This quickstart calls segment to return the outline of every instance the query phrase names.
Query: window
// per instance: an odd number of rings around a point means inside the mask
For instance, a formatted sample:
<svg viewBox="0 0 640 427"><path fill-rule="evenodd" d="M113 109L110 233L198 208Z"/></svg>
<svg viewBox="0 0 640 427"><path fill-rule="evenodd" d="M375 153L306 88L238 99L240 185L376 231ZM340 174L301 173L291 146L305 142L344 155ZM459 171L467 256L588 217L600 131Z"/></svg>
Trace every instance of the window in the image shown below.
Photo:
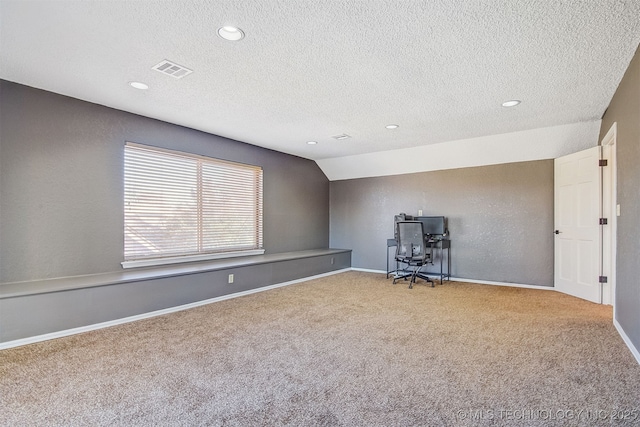
<svg viewBox="0 0 640 427"><path fill-rule="evenodd" d="M125 240L123 268L263 253L262 208L263 177L262 168L132 143L126 143L124 157L124 206Z"/></svg>

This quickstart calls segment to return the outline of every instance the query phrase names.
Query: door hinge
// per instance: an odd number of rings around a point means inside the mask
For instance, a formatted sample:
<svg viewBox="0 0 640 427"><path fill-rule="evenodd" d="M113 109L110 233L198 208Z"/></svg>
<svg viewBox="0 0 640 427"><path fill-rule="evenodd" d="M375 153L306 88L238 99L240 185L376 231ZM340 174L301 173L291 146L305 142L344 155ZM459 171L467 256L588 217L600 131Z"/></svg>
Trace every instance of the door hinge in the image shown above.
<svg viewBox="0 0 640 427"><path fill-rule="evenodd" d="M604 166L608 166L608 160L606 159L600 159L599 162L599 166L603 167Z"/></svg>
<svg viewBox="0 0 640 427"><path fill-rule="evenodd" d="M599 276L599 283L607 283L608 279L608 277L606 276Z"/></svg>
<svg viewBox="0 0 640 427"><path fill-rule="evenodd" d="M599 218L599 225L607 225L608 223L608 219L606 218Z"/></svg>

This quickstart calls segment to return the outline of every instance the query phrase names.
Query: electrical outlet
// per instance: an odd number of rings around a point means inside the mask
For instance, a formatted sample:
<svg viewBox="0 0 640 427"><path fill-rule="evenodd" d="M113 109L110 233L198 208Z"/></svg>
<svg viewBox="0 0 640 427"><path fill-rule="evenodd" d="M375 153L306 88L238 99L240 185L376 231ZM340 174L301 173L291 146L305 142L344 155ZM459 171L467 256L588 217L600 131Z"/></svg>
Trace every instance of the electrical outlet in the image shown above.
<svg viewBox="0 0 640 427"><path fill-rule="evenodd" d="M422 216L423 214L423 210L421 209L419 210L418 211L418 216Z"/></svg>
<svg viewBox="0 0 640 427"><path fill-rule="evenodd" d="M228 277L228 282L229 284L234 283L234 274L229 274Z"/></svg>

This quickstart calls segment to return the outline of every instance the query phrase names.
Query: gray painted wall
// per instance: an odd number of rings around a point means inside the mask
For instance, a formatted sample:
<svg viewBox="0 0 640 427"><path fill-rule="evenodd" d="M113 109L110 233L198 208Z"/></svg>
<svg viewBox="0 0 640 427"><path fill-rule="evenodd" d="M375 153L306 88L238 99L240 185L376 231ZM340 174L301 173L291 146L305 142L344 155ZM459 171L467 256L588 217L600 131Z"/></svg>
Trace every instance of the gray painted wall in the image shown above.
<svg viewBox="0 0 640 427"><path fill-rule="evenodd" d="M329 247L329 181L314 162L213 135L5 81L0 81L0 283L119 271L123 255L123 147L125 140L261 166L264 170L264 240L266 253L275 253Z"/></svg>
<svg viewBox="0 0 640 427"><path fill-rule="evenodd" d="M600 140L604 137L613 124L617 121L617 201L621 206L621 215L617 220L617 258L615 308L616 319L636 348L640 351L640 271L638 266L640 258L640 89L640 48L636 53L603 118L601 127Z"/></svg>
<svg viewBox="0 0 640 427"><path fill-rule="evenodd" d="M393 238L393 215L402 212L416 216L420 208L424 215L443 215L447 217L451 240L452 277L546 286L553 286L554 241L553 236L553 160L525 162L393 176L336 181L331 182L330 246L352 249L352 267L359 268L386 270L386 238Z"/></svg>

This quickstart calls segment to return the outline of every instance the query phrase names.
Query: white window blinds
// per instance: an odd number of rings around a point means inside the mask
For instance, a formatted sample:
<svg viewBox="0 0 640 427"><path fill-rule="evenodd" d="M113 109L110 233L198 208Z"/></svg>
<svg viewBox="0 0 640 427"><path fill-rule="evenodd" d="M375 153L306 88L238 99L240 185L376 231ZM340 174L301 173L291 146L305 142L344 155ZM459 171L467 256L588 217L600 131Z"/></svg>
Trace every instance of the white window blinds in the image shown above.
<svg viewBox="0 0 640 427"><path fill-rule="evenodd" d="M199 256L209 254L230 256L263 249L262 230L263 205L262 200L263 183L262 168L130 143L125 146L125 168L124 172L125 194L125 243L124 254L125 262L135 260L162 259L167 262L177 262L191 259L180 259L176 261L175 257Z"/></svg>

